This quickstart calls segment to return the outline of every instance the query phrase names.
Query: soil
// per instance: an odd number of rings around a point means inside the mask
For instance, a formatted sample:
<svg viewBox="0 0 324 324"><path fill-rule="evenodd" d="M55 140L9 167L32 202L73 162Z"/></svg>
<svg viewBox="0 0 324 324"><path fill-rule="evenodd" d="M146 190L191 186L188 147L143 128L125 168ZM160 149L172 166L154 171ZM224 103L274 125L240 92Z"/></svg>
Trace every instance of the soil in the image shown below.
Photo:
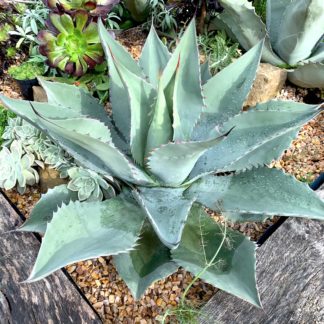
<svg viewBox="0 0 324 324"><path fill-rule="evenodd" d="M100 258L69 265L66 269L106 323L157 323L156 317L164 313L167 308L176 306L184 290L193 278L190 274L181 269L164 280L160 280L151 286L141 300L135 301L124 282L118 275L110 258ZM324 168L324 114L322 114L302 128L297 138L283 155L281 159L272 163L273 167L280 168L302 181L310 182L316 178ZM40 196L39 187L27 188L26 193L20 197L15 190L6 191L7 195L20 210L27 217ZM213 295L218 290L202 281L197 281L189 291L188 300L192 305L198 307L208 301ZM255 242L262 234L276 219L260 223L253 223L229 224L229 226L251 237ZM0 92L13 98L20 98L20 90L4 70L0 78ZM138 58L143 44L143 32L139 31L133 35L130 42L125 35L118 36L124 45L131 48L131 53ZM284 88L279 97L281 99L292 99L296 101L301 101L315 95L310 95L306 89L297 89L288 85ZM221 216L213 215L219 221L224 221Z"/></svg>

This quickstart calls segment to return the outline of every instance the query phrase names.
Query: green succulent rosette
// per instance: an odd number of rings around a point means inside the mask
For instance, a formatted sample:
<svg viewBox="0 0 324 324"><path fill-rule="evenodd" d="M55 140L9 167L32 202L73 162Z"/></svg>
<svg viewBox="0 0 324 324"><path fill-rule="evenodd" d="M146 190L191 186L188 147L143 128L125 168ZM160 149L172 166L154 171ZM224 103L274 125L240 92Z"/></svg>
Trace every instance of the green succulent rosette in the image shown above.
<svg viewBox="0 0 324 324"><path fill-rule="evenodd" d="M52 67L59 68L59 69L75 76L80 76L86 73L89 68L92 69L95 65L103 62L103 51L97 30L97 24L89 19L89 14L83 10L79 10L72 16L68 14L63 14L51 13L47 24L48 30L41 31L38 35L38 39L40 42L39 52L48 58L48 64Z"/></svg>

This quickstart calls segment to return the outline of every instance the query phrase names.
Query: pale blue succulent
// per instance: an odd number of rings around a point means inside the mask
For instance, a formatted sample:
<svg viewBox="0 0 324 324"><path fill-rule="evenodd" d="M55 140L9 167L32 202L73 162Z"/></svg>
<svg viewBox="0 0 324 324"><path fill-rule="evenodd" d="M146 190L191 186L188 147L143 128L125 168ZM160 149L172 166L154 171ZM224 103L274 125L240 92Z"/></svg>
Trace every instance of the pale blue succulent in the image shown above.
<svg viewBox="0 0 324 324"><path fill-rule="evenodd" d="M10 149L3 147L0 153L0 187L9 190L17 187L18 192L22 194L25 192L27 185L33 185L39 182L39 176L37 172L33 167L35 166L35 162L34 155L32 154L25 153L22 148L20 141L13 141L10 146Z"/></svg>
<svg viewBox="0 0 324 324"><path fill-rule="evenodd" d="M77 192L79 201L102 201L104 197L110 198L116 195L113 188L105 179L95 172L81 167L73 167L67 170L68 175L71 179L68 184L67 187L69 190Z"/></svg>

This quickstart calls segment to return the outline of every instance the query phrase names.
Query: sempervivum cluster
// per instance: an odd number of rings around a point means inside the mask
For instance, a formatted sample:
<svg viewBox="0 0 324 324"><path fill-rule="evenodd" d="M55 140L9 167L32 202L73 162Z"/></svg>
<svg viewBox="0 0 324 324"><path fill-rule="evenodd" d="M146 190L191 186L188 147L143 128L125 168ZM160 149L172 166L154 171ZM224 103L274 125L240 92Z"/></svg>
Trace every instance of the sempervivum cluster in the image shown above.
<svg viewBox="0 0 324 324"><path fill-rule="evenodd" d="M84 10L78 10L72 15L66 14L50 13L47 25L48 30L41 31L38 35L38 39L40 42L39 50L41 54L47 57L49 65L59 69L75 76L81 76L90 68L94 68L96 64L102 63L103 59L103 51L97 30L97 23L93 21L89 18L89 14Z"/></svg>

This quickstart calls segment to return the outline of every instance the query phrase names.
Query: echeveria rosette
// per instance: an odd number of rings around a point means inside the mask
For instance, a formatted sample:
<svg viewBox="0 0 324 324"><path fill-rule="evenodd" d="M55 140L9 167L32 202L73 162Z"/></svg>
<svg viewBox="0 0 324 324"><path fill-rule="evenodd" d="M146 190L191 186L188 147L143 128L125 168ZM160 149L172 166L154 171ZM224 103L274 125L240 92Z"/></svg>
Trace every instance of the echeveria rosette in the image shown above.
<svg viewBox="0 0 324 324"><path fill-rule="evenodd" d="M254 81L263 49L262 41L234 62L212 77L206 73L202 75L197 44L196 27L194 21L187 28L173 53L169 52L152 27L139 61L135 61L127 51L114 39L99 21L99 32L109 65L110 100L112 105L112 117L105 113L104 109L90 94L75 86L40 80L48 98L48 103L33 103L1 97L6 106L44 131L76 160L77 164L95 172L107 179L108 174L118 180L117 196L103 201L68 202L67 197L73 192L66 188L55 188L39 202L40 206L50 199L50 206L44 214L39 206L26 229L39 231L37 224L46 225L46 230L40 251L29 281L35 281L70 263L104 255L113 255L117 269L137 299L153 282L167 276L180 266L196 275L201 274L208 263L213 263L202 275L202 279L228 292L259 306L260 302L256 287L255 268L255 244L242 234L228 229L223 246L224 225L215 223L205 211L205 206L224 215L230 221L260 221L276 215L324 219L324 204L308 186L281 171L267 167L274 159L278 159L296 136L301 126L321 112L321 106L275 100L260 104L245 113L242 108ZM215 264L212 257L219 248L219 254ZM79 181L74 189L81 188Z"/></svg>
<svg viewBox="0 0 324 324"><path fill-rule="evenodd" d="M40 42L39 52L48 58L49 65L59 69L75 76L80 76L87 72L88 68L93 69L96 65L103 62L103 51L97 31L97 23L93 22L86 11L79 10L72 16L68 14L62 14L50 13L49 20L47 26L49 30L43 30L37 35Z"/></svg>
<svg viewBox="0 0 324 324"><path fill-rule="evenodd" d="M71 12L82 9L87 10L91 16L105 16L111 10L113 6L119 3L119 0L96 0L92 1L82 0L43 0L44 4L52 10L59 12Z"/></svg>

